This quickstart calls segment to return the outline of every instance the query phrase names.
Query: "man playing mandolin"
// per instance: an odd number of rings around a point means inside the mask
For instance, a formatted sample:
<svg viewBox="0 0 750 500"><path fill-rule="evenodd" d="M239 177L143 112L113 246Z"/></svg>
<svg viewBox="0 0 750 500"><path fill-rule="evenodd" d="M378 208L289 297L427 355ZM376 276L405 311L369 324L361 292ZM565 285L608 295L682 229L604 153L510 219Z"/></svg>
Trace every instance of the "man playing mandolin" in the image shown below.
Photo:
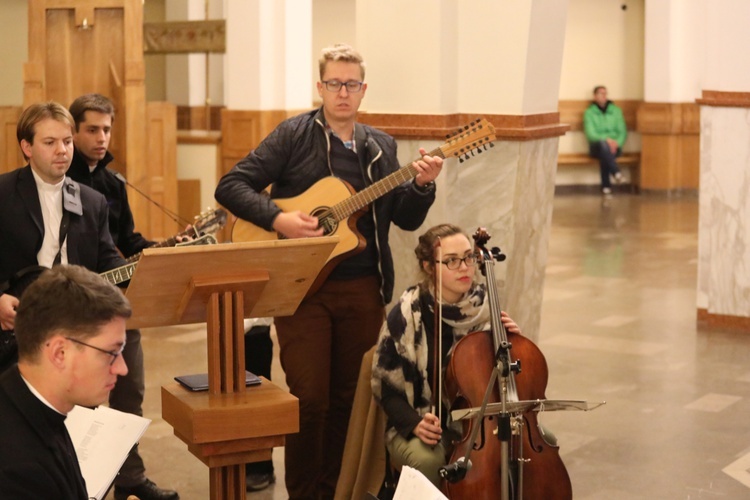
<svg viewBox="0 0 750 500"><path fill-rule="evenodd" d="M329 273L320 287L303 301L294 315L275 319L281 351L281 361L290 390L300 400L300 433L287 437L285 453L286 487L290 498L332 498L339 472L352 402L362 356L376 341L384 316L384 305L391 300L394 280L393 264L388 235L392 223L405 230L413 231L421 225L435 197L434 181L442 167L442 158L428 155L420 148L420 159L411 164L413 179L395 185L393 190L373 200L356 222L356 229L366 244L363 250L344 253L332 260L322 273ZM327 199L328 189L316 193L313 185L322 179L335 177L346 182L356 193L399 170L394 139L381 131L356 122L357 112L367 90L363 59L351 46L337 45L323 50L317 87L323 107L284 121L254 150L221 179L216 191L216 199L237 216L281 237L294 238L320 236L346 228L346 219L337 226L321 216L291 207L283 210L274 200L301 196L320 196L318 206L337 201ZM260 193L270 184L271 198Z"/></svg>

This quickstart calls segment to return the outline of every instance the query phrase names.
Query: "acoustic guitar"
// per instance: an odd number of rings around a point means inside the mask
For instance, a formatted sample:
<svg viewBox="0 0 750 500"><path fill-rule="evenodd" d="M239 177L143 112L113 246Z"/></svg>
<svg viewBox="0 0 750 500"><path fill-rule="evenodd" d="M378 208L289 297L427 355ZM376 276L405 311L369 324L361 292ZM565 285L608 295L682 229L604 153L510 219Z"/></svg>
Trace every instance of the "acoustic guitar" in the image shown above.
<svg viewBox="0 0 750 500"><path fill-rule="evenodd" d="M321 179L300 195L292 198L274 199L274 203L285 212L300 211L316 217L326 236L335 235L340 238L330 257L308 292L308 296L316 291L333 269L341 260L364 250L366 244L365 239L356 231L356 220L365 213L363 208L396 188L405 182L415 178L418 173L410 162L391 174L360 191L356 192L347 182L332 176ZM462 162L485 150L496 138L493 125L483 118L463 127L439 147L427 154L445 159L453 157L457 158ZM270 232L246 220L237 219L232 227L231 238L232 242L265 241L283 239L284 236L276 232Z"/></svg>

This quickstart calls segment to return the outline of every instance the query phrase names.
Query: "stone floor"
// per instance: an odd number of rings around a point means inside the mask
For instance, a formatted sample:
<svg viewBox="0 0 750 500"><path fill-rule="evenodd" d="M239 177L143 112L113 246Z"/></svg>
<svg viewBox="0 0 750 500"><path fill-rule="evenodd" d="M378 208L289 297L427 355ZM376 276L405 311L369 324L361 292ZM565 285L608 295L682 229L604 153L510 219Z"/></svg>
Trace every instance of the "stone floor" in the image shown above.
<svg viewBox="0 0 750 500"><path fill-rule="evenodd" d="M698 200L694 197L675 198L622 195L606 200L590 195L568 195L555 198L539 344L549 364L548 398L607 402L592 412L547 412L540 420L558 436L562 456L571 478L576 500L691 499L750 499L750 334L696 328L696 289ZM150 478L160 485L177 489L184 500L209 499L207 467L193 457L160 416L160 387L176 375L205 371L205 326L193 325L142 331L147 373L146 416L154 420L140 443ZM283 482L283 449L273 451L278 482L268 490L247 497L262 500L287 498ZM285 388L277 355L272 375L275 382Z"/></svg>

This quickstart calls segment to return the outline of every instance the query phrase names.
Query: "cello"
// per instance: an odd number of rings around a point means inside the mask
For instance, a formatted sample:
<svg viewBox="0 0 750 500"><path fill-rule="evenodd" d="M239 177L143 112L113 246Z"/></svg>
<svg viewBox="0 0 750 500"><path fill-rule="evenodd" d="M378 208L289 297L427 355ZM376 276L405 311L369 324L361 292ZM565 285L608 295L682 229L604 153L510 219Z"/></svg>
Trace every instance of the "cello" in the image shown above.
<svg viewBox="0 0 750 500"><path fill-rule="evenodd" d="M535 412L528 410L520 414L504 411L501 414L463 421L462 439L456 442L449 463L451 469L464 468L458 475L443 474L442 491L451 499L568 500L572 498L572 489L568 473L559 455L559 449L545 440ZM480 227L474 236L477 261L486 280L487 298L490 308L491 330L470 333L456 343L445 376L445 393L452 410L471 408L490 403L500 403L505 410L506 403L527 400L544 400L548 376L546 360L537 346L530 340L521 335L506 331L500 319L501 315L494 274L494 261L505 259L498 248L488 250L485 245L489 239L487 232Z"/></svg>

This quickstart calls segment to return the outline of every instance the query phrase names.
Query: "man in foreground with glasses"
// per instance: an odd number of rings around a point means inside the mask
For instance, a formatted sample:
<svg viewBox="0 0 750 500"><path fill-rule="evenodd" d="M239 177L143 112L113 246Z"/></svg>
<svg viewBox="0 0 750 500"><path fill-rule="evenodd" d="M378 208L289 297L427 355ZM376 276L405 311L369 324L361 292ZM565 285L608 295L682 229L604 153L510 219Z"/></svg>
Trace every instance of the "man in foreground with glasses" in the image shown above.
<svg viewBox="0 0 750 500"><path fill-rule="evenodd" d="M20 360L0 377L0 439L0 480L4 498L23 499L57 498L64 499L87 499L86 485L81 473L75 451L64 423L66 416L76 405L91 407L106 402L119 377L127 374L128 369L121 355L126 339L125 324L131 313L130 305L120 290L81 266L63 265L46 271L26 290L17 310L15 329Z"/></svg>
<svg viewBox="0 0 750 500"><path fill-rule="evenodd" d="M421 225L435 197L434 181L442 166L442 159L428 156L420 147L421 160L412 163L416 177L377 199L357 221L356 228L366 241L364 250L340 261L319 289L303 301L293 316L275 318L281 361L291 393L300 400L300 433L287 436L285 454L286 487L290 498L332 498L338 477L353 399L363 354L374 345L384 317L384 305L391 301L394 279L393 261L388 239L391 223L411 232ZM253 151L220 180L215 199L237 216L265 229L290 238L322 236L324 231L316 217L299 210L284 211L272 200L299 196L324 177L334 176L345 181L356 191L360 191L399 169L394 138L380 131L356 122L357 112L367 90L363 60L355 50L346 44L325 48L319 63L320 77L316 87L323 103L321 108L289 119L282 123ZM271 198L261 194L271 184Z"/></svg>

